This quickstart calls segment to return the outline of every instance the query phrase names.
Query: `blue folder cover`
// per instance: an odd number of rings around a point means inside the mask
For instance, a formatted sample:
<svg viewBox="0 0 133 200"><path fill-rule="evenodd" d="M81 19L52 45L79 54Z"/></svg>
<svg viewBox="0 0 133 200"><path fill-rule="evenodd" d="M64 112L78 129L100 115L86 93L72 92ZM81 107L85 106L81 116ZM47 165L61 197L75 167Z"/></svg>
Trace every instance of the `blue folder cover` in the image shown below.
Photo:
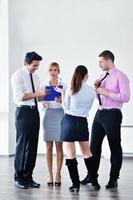
<svg viewBox="0 0 133 200"><path fill-rule="evenodd" d="M46 87L44 88L49 90L49 94L45 95L44 98L45 101L54 101L55 99L55 97L60 97L61 95L61 93L60 93L56 91L55 92L54 86L44 86ZM59 86L62 90L63 86L64 85L59 85L58 88Z"/></svg>

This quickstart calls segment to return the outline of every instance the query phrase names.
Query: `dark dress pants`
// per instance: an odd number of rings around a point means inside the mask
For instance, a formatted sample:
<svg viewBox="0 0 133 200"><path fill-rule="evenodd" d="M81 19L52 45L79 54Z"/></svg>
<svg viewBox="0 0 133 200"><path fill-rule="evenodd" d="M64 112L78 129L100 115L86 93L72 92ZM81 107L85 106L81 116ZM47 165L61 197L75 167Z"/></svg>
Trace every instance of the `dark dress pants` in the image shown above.
<svg viewBox="0 0 133 200"><path fill-rule="evenodd" d="M38 110L34 108L35 109L28 107L20 107L16 109L16 144L15 163L15 181L19 180L24 181L30 181L32 180L32 176L33 170L35 166L37 151L38 142L39 130L40 121L39 114Z"/></svg>
<svg viewBox="0 0 133 200"><path fill-rule="evenodd" d="M94 156L94 170L95 176L96 178L98 176L97 172L98 172L100 162L101 154L101 149L103 140L106 134L109 145L111 153L111 159L110 157L111 164L110 177L111 179L115 179L119 178L119 172L121 168L122 164L122 156L121 137L121 130L122 115L120 110L118 109L110 109L108 110L104 109L102 110L98 110L95 115L92 127L92 131L91 138L90 146L92 153Z"/></svg>

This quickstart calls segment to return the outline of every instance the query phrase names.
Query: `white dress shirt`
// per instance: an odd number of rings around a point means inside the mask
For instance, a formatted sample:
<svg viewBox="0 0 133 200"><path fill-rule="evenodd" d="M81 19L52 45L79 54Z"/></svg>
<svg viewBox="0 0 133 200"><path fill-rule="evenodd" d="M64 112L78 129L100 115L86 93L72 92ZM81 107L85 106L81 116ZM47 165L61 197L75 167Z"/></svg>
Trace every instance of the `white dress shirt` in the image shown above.
<svg viewBox="0 0 133 200"><path fill-rule="evenodd" d="M81 89L74 95L73 96L70 88L71 87L67 88L64 101L64 109L65 113L75 116L86 117L88 116L88 113L91 107L95 97L95 93L94 89L90 86L89 87L86 83L82 83Z"/></svg>
<svg viewBox="0 0 133 200"><path fill-rule="evenodd" d="M34 106L35 104L35 103L34 99L23 101L22 100L25 93L31 93L33 92L32 87L30 76L30 73L28 69L25 66L15 72L12 76L11 78L11 82L13 90L13 99L16 105L18 106L25 105ZM39 78L37 74L33 73L32 76L33 76L33 80L35 89L35 92L39 90L40 86L40 82Z"/></svg>

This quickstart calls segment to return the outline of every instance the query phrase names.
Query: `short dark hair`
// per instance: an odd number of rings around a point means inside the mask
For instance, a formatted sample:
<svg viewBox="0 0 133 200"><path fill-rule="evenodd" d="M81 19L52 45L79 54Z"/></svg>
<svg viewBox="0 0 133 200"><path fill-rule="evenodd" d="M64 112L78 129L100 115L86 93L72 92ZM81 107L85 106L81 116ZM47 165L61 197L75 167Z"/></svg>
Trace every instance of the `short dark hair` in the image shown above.
<svg viewBox="0 0 133 200"><path fill-rule="evenodd" d="M25 64L31 64L33 60L40 61L42 60L42 57L35 52L34 51L32 52L27 52L25 56L24 63Z"/></svg>
<svg viewBox="0 0 133 200"><path fill-rule="evenodd" d="M115 58L114 54L110 51L108 50L106 50L99 54L99 57L102 57L106 60L110 59L113 63L115 59Z"/></svg>

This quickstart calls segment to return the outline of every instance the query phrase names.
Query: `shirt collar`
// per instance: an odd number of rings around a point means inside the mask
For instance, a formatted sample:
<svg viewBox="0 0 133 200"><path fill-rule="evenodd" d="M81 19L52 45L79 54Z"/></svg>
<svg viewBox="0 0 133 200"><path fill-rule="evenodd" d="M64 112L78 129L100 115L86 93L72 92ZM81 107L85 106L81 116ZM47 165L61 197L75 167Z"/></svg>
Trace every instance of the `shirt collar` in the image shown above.
<svg viewBox="0 0 133 200"><path fill-rule="evenodd" d="M23 68L26 74L29 75L30 73L26 66L23 67Z"/></svg>
<svg viewBox="0 0 133 200"><path fill-rule="evenodd" d="M109 74L112 74L116 71L116 67L114 65L113 68L108 71Z"/></svg>

